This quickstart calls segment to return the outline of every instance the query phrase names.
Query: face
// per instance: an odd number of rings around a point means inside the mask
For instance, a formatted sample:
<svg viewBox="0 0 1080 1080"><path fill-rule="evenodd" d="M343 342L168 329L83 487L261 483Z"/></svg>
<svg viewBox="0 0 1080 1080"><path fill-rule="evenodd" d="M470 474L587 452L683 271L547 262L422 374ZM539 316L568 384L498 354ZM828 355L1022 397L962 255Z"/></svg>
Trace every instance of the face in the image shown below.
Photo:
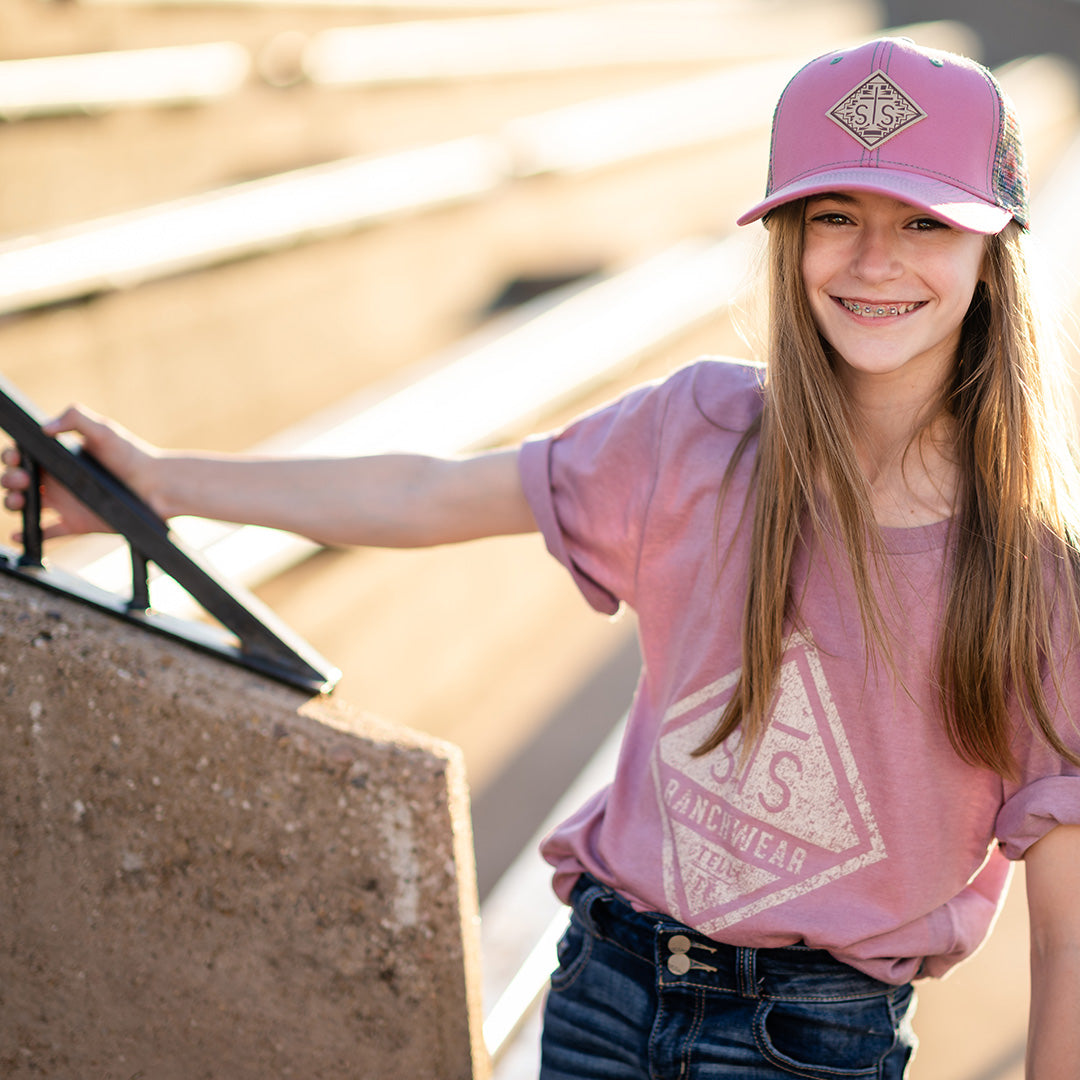
<svg viewBox="0 0 1080 1080"><path fill-rule="evenodd" d="M837 374L854 390L903 385L907 391L936 392L953 367L964 319L982 270L985 237L957 229L913 206L879 194L848 191L812 197L806 203L804 227L803 281L817 327L836 352Z"/></svg>

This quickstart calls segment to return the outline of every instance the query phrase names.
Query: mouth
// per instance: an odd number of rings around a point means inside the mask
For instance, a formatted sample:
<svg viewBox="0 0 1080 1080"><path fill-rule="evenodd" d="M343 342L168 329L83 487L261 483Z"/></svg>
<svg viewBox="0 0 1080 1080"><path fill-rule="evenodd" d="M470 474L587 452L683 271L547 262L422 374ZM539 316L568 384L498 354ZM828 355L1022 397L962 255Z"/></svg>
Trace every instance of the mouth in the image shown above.
<svg viewBox="0 0 1080 1080"><path fill-rule="evenodd" d="M876 303L836 297L837 302L847 310L863 318L881 318L896 317L907 314L920 308L925 305L926 301L908 302L894 302Z"/></svg>

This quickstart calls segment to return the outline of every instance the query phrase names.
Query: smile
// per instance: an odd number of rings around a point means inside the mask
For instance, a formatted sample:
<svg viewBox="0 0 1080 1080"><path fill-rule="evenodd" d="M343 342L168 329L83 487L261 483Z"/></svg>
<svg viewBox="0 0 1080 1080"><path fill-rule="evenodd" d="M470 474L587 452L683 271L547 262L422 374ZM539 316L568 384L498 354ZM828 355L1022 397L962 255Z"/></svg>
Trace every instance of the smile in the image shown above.
<svg viewBox="0 0 1080 1080"><path fill-rule="evenodd" d="M898 303L872 304L841 298L837 298L842 306L853 313L866 318L892 317L906 314L924 305L926 301Z"/></svg>

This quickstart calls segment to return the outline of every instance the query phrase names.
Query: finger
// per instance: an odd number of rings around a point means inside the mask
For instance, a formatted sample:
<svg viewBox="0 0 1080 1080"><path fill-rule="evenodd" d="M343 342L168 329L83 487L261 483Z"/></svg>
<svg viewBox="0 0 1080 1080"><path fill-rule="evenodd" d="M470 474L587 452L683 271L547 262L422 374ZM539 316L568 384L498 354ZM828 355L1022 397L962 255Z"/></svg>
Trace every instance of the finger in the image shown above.
<svg viewBox="0 0 1080 1080"><path fill-rule="evenodd" d="M41 425L43 432L49 435L54 436L67 432L78 431L79 411L76 407L69 407L60 415L47 420Z"/></svg>
<svg viewBox="0 0 1080 1080"><path fill-rule="evenodd" d="M58 522L42 528L41 532L42 540L46 541L75 534L73 530L62 523Z"/></svg>
<svg viewBox="0 0 1080 1080"><path fill-rule="evenodd" d="M0 477L0 485L6 489L20 492L25 490L29 487L30 479L28 472L26 470L16 467L10 467Z"/></svg>
<svg viewBox="0 0 1080 1080"><path fill-rule="evenodd" d="M86 438L95 436L105 431L107 427L98 416L83 406L71 405L64 410L60 415L49 420L42 424L42 430L49 435L54 436L64 433L76 433Z"/></svg>
<svg viewBox="0 0 1080 1080"><path fill-rule="evenodd" d="M0 454L0 462L6 465L13 466L18 466L21 462L21 456L17 448L13 445L8 445Z"/></svg>
<svg viewBox="0 0 1080 1080"><path fill-rule="evenodd" d="M3 502L5 509L17 512L22 510L26 504L25 496L20 492L10 491L5 494Z"/></svg>
<svg viewBox="0 0 1080 1080"><path fill-rule="evenodd" d="M56 522L46 526L41 529L41 537L43 541L47 541L67 536L77 535L75 531L68 527L62 522ZM24 533L20 530L12 533L10 538L13 543L21 545L24 541Z"/></svg>

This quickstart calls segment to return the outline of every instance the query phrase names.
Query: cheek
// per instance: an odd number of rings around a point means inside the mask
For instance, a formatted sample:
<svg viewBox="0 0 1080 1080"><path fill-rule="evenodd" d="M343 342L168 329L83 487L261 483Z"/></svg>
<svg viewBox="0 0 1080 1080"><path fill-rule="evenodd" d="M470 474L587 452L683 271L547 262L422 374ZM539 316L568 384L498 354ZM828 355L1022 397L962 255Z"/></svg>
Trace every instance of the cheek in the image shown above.
<svg viewBox="0 0 1080 1080"><path fill-rule="evenodd" d="M801 276L804 289L809 296L814 295L816 283L820 280L820 271L811 246L807 245L804 249L801 261Z"/></svg>
<svg viewBox="0 0 1080 1080"><path fill-rule="evenodd" d="M954 274L960 304L966 312L980 282L986 281L986 268L985 241L980 236L977 242L973 242L958 260Z"/></svg>
<svg viewBox="0 0 1080 1080"><path fill-rule="evenodd" d="M825 309L824 305L831 302L825 292L823 286L826 280L820 260L816 260L811 252L806 251L803 256L801 265L803 289L808 301L815 322L821 329L821 317Z"/></svg>
<svg viewBox="0 0 1080 1080"><path fill-rule="evenodd" d="M953 284L952 295L954 299L953 307L961 319L969 310L981 278L978 273L958 275Z"/></svg>

